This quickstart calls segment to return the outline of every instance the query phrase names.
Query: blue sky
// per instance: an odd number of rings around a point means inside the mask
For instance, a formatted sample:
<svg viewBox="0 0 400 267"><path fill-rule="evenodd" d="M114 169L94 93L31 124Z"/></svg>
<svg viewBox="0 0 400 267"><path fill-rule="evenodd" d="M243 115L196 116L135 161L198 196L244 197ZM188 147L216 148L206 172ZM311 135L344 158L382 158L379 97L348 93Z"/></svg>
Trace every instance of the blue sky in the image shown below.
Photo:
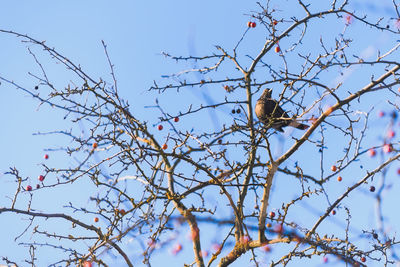
<svg viewBox="0 0 400 267"><path fill-rule="evenodd" d="M111 80L101 40L105 41L115 69L121 93L130 103L136 115L144 118L151 124L157 123L159 114L146 106L153 105L157 96L162 105L170 106L172 112L179 112L185 102L202 102L204 94L195 91L183 92L178 100L174 92L161 96L147 90L155 80L162 83L165 79L161 77L192 66L183 64L179 65L163 57L160 52L165 51L175 55L203 55L215 52L214 44L231 49L246 29L251 12L258 9L256 4L245 1L149 1L27 1L4 1L0 6L0 29L12 30L46 42L48 46L53 47L73 61L79 63L90 75ZM69 141L65 138L31 135L34 133L66 128L63 113L46 106L41 106L29 96L3 82L0 86L0 116L3 127L0 143L0 171L4 172L11 166L18 167L24 177L32 177L32 182L40 172L44 154L49 152L50 158L46 163L61 164L62 152L45 151L49 148L57 148ZM40 73L28 51L27 46L37 52L47 64L48 60L37 47L33 47L10 35L0 34L0 75L30 88L36 85L33 79L26 74L30 71ZM13 224L24 225L28 223L15 216L1 216L4 226L0 231L0 236L7 237L0 245L0 250L11 257L26 253L26 249L15 246L14 239L22 230ZM83 181L81 190L73 191L70 195L60 197L61 190L51 190L37 197L38 208L41 204L54 213L69 199L87 204L88 194ZM357 37L354 51L369 53L372 58L378 49L389 48L393 42L383 33L378 33L374 36L364 36L357 23L351 29ZM367 190L358 192L355 201L361 202L354 216L356 221L365 221L367 225L375 223L373 217L374 211L362 212L366 201L373 206L373 200ZM376 16L394 16L388 8L392 1L371 1L369 5L355 1L352 7L358 10L375 11ZM265 38L260 27L256 27L247 37L242 46L244 51L254 55L262 45ZM61 87L70 81L63 68L49 62L48 75ZM3 175L0 190L0 207L10 200L6 197L14 188L12 180ZM374 117L376 129L368 140L372 143L380 141L378 137L385 129L387 122ZM379 109L387 109L386 102L376 96L367 99L362 104ZM366 74L354 68L348 73L349 87ZM189 119L181 123L186 126L208 124L209 117L203 117L196 121ZM283 200L278 193L271 199L277 209ZM216 115L221 121L231 118L228 110ZM316 49L319 39L310 41L306 49ZM316 33L327 30L317 25L309 31ZM372 160L365 158L364 166L375 165ZM289 183L284 177L274 187ZM392 189L387 195L387 199L396 199ZM351 170L346 175L359 177L357 171ZM333 163L336 158L334 152L327 155ZM341 224L333 219L332 225L341 228ZM283 1L281 6L290 6L290 1ZM329 77L334 84L336 76L332 73ZM331 187L340 194L341 188ZM189 249L182 255L191 255ZM271 60L278 60L276 54ZM310 211L309 206L301 208ZM198 75L190 78L196 80ZM214 89L209 87L205 91Z"/></svg>
<svg viewBox="0 0 400 267"><path fill-rule="evenodd" d="M46 42L50 47L54 47L70 59L78 63L95 77L105 77L110 80L108 67L101 40L108 44L108 51L115 66L119 85L122 92L139 114L148 112L144 105L154 105L154 94L146 92L154 81L161 79L161 75L169 74L180 68L160 55L163 50L179 55L188 55L189 42L194 42L196 53L207 53L217 44L228 44L238 33L235 28L245 29L247 20L243 13L248 11L247 4L228 1L205 1L199 2L177 1L172 2L160 1L149 2L143 1L22 1L16 2L8 1L1 4L0 13L0 28L7 30L12 30ZM14 166L20 168L22 177L28 177L33 185L41 171L41 165L45 152L50 154L49 164L58 164L62 153L44 151L49 148L58 148L65 139L48 136L33 136L32 133L64 129L66 124L62 118L63 113L45 106L38 107L38 103L22 92L2 83L0 93L1 124L5 126L0 143L2 148L0 170L3 172ZM2 34L1 38L2 48L0 54L0 74L29 88L37 84L26 73L30 71L39 72L27 50L28 46L16 38ZM13 241L15 237L20 234L27 222L26 217L21 220L18 216L2 215L3 227L0 234L4 238L0 246L1 256L16 257L27 256L27 248L15 245L22 240ZM59 212L62 205L69 201L87 203L88 193L84 185L65 198L60 196L64 189L49 191L36 197L38 209L42 204L47 212ZM2 184L0 191L2 197L0 206L10 201L6 197L15 188L10 177L1 176ZM51 79L63 86L68 81L62 68L53 65L47 70ZM46 252L38 255L40 262L46 262ZM148 119L157 123L157 113ZM163 102L173 101L166 98Z"/></svg>

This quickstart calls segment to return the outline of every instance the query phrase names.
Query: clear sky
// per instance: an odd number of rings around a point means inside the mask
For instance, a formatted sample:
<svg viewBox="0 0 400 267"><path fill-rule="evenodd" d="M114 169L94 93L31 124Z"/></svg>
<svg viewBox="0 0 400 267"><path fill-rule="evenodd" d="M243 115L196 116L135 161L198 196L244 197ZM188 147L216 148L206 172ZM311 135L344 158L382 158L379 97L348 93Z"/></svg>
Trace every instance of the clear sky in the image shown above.
<svg viewBox="0 0 400 267"><path fill-rule="evenodd" d="M0 5L0 28L26 34L36 39L45 41L48 46L55 48L68 58L79 64L94 77L103 77L110 81L109 70L101 41L105 42L116 71L119 86L122 94L130 103L138 117L143 117L151 123L157 123L158 114L150 112L146 106L153 105L156 97L160 98L160 103L178 112L178 107L172 104L176 101L175 94L167 94L164 98L146 90L153 84L153 80L164 82L163 76L192 66L178 65L164 58L160 52L165 51L177 56L204 55L215 52L214 44L231 49L245 32L251 11L258 10L257 5L251 1L213 0L193 1L182 0L170 1L110 1L100 0L40 1L22 0L20 1L3 1ZM59 164L57 157L60 153L46 150L60 147L67 139L33 135L33 133L51 131L65 128L63 113L45 106L39 108L38 103L21 91L14 88L3 82L0 86L0 124L2 128L0 143L0 206L7 205L11 191L14 187L11 179L2 173L14 166L20 169L23 177L31 177L34 181L40 172L44 153L50 154L49 163ZM28 76L27 72L40 73L27 49L37 49L10 35L0 34L0 75L30 88L35 86L34 79ZM15 257L20 254L26 255L27 249L16 246L21 240L14 241L28 221L23 221L17 216L1 215L0 244L0 256ZM388 40L386 35L364 36L361 31L356 49L367 57L375 56L378 48L389 47L392 40ZM369 11L374 10L376 16L395 16L389 8L391 1L369 1L368 5L362 1L354 1L353 9ZM373 198L366 192L359 192L360 210L365 209L364 203L368 203L371 212L360 213L360 220L374 226ZM38 203L53 203L44 210L56 212L65 199L58 199L59 191L54 190L42 195ZM254 55L262 46L264 38L260 29L256 28L253 35L248 37L245 48ZM53 80L61 87L70 81L58 65L48 70L49 78ZM369 141L374 142L380 140L378 136L385 131L386 122L374 117L377 130ZM89 196L85 188L70 193L69 198L86 203ZM386 108L385 101L372 96L364 103L377 110ZM202 94L192 91L179 101L202 101ZM359 78L360 72L355 68L347 73L349 80ZM272 200L278 209L282 200L276 197ZM367 158L363 165L376 164ZM333 224L340 229L343 225L333 220ZM185 121L186 126L199 122ZM331 158L334 163L335 157L332 153L326 156ZM388 192L388 200L396 197ZM321 31L327 30L316 27L313 31ZM230 115L225 114L218 118L225 119ZM184 252L190 256L190 249ZM332 83L337 82L332 75ZM354 171L347 175L357 175ZM199 78L193 75L194 80ZM308 206L302 208L309 210ZM203 122L208 118L202 118ZM398 190L398 184L394 184Z"/></svg>

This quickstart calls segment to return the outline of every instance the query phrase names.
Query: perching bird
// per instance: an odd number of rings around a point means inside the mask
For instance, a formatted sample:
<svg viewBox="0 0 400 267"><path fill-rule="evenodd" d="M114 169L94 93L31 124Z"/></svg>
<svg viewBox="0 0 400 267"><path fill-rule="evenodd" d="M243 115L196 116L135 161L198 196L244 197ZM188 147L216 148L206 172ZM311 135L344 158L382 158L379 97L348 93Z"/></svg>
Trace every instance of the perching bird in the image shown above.
<svg viewBox="0 0 400 267"><path fill-rule="evenodd" d="M278 102L271 98L272 93L272 89L265 89L263 93L256 103L255 110L256 115L261 122L267 127L271 127L281 132L284 132L282 128L288 126L294 127L298 129L305 130L310 126L297 122L294 118L290 118L286 112L280 107Z"/></svg>

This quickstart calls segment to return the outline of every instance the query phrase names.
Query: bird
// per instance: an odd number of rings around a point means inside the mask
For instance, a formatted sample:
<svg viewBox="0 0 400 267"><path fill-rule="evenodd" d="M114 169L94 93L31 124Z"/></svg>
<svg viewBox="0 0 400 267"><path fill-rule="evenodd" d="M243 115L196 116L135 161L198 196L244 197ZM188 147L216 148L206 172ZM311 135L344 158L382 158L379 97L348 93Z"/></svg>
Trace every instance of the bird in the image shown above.
<svg viewBox="0 0 400 267"><path fill-rule="evenodd" d="M255 112L257 117L267 128L271 127L275 129L280 132L284 132L283 127L289 126L294 127L298 129L303 130L307 129L309 126L301 123L290 117L288 115L279 105L277 101L271 98L272 94L272 89L267 88L263 92L259 99L257 101L255 107Z"/></svg>

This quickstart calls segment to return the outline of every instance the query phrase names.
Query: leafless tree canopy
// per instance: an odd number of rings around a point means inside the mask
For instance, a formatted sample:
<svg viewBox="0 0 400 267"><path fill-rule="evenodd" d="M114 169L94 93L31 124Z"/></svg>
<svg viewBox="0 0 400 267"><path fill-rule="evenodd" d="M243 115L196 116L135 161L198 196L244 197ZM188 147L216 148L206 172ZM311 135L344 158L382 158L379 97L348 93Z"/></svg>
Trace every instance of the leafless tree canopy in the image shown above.
<svg viewBox="0 0 400 267"><path fill-rule="evenodd" d="M400 22L397 1L393 0L392 11L398 16L377 18L375 14L362 14L349 8L349 1L316 2L292 1L290 10L279 10L276 1L263 1L249 16L249 24L238 36L238 41L230 47L218 46L203 57L163 54L166 58L192 67L156 80L149 90L161 102L146 103L151 117L137 117L134 107L121 97L111 58L103 44L111 75L103 79L92 77L83 69L46 43L27 35L2 29L2 35L11 35L28 44L28 50L39 69L28 74L36 82L29 88L8 77L0 76L1 84L13 86L43 104L65 112L65 118L72 122L71 127L37 135L56 134L70 139L61 149L77 163L67 166L52 166L43 164L43 179L38 187L27 188L28 179L18 166L10 168L5 177L15 182L15 191L9 192L7 205L0 208L0 214L13 213L27 221L26 228L16 240L29 251L30 258L25 261L36 266L38 250L62 251L53 259L52 266L95 263L99 266L114 266L103 258L105 252L124 260L128 267L143 263L149 266L168 249L178 254L183 246L192 246L193 258L184 266L227 266L247 256L252 266L285 266L294 261L305 266L310 259L329 256L350 266L363 266L372 262L380 266L389 265L398 261L398 243L395 231L390 230L390 213L395 212L384 197L390 183L388 169L400 159L399 144L389 137L382 138L379 142L371 141L370 135L376 135L376 111L369 101L384 96L394 114L386 120L388 128L395 129L399 80L399 30ZM311 127L303 131L287 127L284 134L258 122L254 113L255 103L265 88L272 88L272 96L290 117ZM43 191L61 188L72 190L75 185L88 186L89 203L66 202L63 210L54 213L36 205L36 195ZM377 225L358 225L353 214L368 211L356 201L361 192L376 199ZM68 75L73 75L71 82L62 86L54 85L41 58L43 53L66 68ZM376 52L376 57L361 54L359 38L365 39L380 32L390 37L390 46ZM177 243L172 235L180 227L188 227L189 237L185 244ZM369 155L381 158L378 164L360 167ZM6 263L19 265L21 259L12 259L3 251L2 258ZM363 75L346 79L354 68L361 68ZM199 97L189 102L188 90L195 92ZM161 101L166 95L173 96L175 102L169 103ZM51 224L59 224L60 229L53 231ZM86 133L81 135L81 125L85 125ZM353 31L352 27L362 29L363 33ZM267 261L263 255L269 252Z"/></svg>

